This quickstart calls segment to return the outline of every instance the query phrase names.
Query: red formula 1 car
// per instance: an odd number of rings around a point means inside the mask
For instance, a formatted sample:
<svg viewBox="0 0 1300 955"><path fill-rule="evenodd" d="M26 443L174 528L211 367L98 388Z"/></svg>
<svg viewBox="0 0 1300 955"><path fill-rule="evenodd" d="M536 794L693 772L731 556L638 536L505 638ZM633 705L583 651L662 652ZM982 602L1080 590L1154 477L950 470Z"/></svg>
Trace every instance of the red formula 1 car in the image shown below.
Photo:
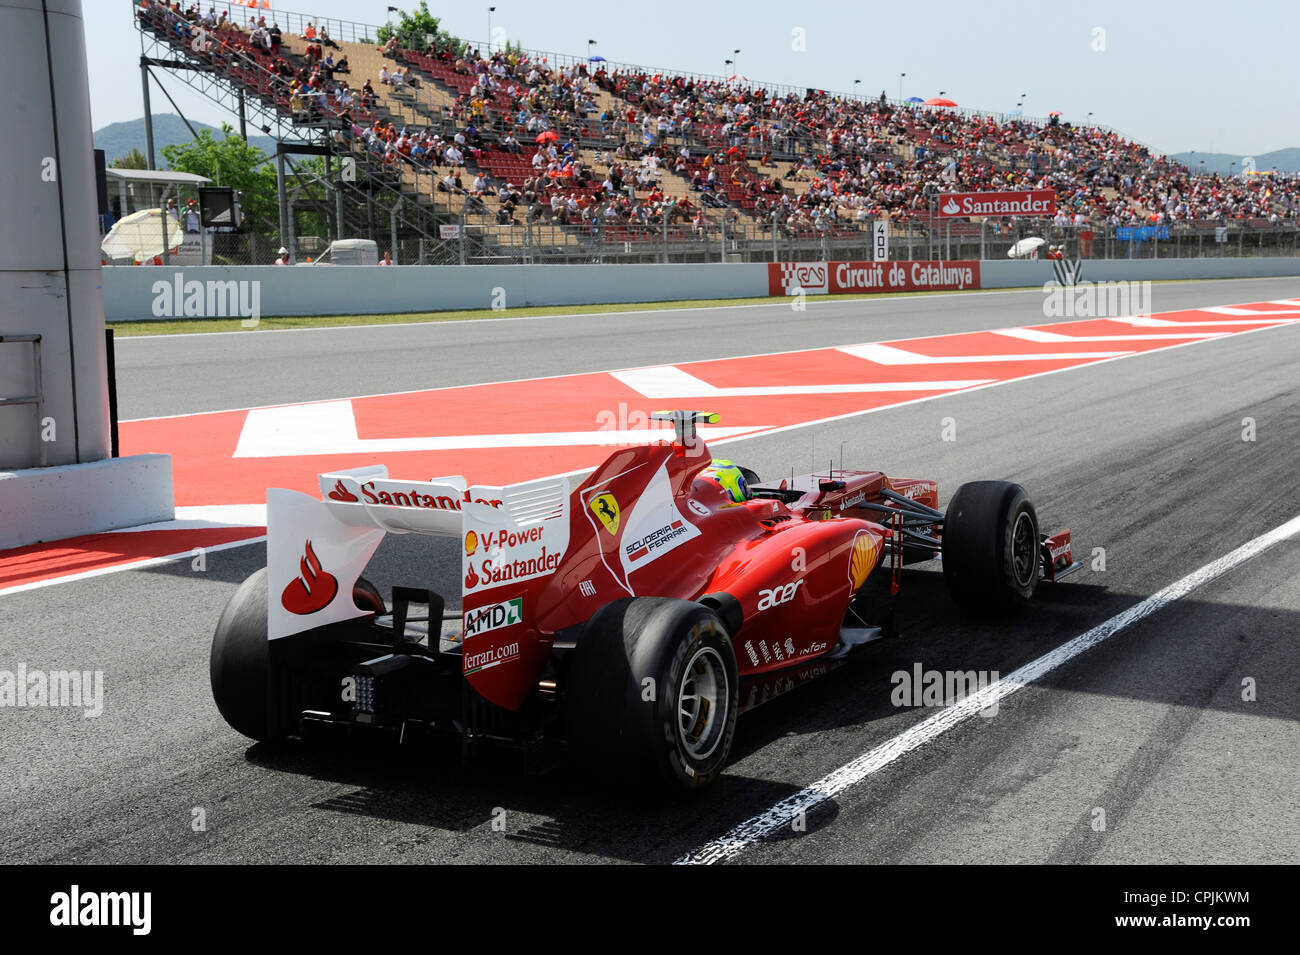
<svg viewBox="0 0 1300 955"><path fill-rule="evenodd" d="M747 469L712 459L695 426L717 416L678 411L654 416L673 425L672 440L618 449L572 493L563 477L498 488L470 486L459 476L420 482L390 480L382 466L320 475L322 499L281 489L268 491L268 567L244 581L220 618L211 653L211 683L218 709L234 729L259 740L298 736L326 728L452 735L469 751L502 744L539 757L566 751L590 771L690 788L710 783L727 759L739 712L836 665L850 649L882 636L883 610L859 594L872 571L889 572L896 593L903 564L940 557L953 598L970 609L1028 602L1041 580L1057 580L1073 570L1069 530L1043 536L1026 492L1018 484L984 481L962 485L942 514L934 481L891 478L877 471L835 470L764 485ZM426 589L395 586L390 613L377 589L360 575L387 531L452 536L461 555L461 610L444 614L444 597Z"/></svg>

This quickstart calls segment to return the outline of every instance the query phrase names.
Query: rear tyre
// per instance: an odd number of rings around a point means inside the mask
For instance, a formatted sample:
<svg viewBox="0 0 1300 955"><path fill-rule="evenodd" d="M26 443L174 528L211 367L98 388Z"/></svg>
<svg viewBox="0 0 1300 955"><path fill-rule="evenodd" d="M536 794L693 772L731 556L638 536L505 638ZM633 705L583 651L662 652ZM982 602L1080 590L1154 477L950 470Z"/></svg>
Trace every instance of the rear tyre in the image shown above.
<svg viewBox="0 0 1300 955"><path fill-rule="evenodd" d="M582 769L620 783L676 791L701 789L713 781L728 758L734 735L739 696L737 663L730 638L716 612L700 604L669 598L629 598L607 605L592 618L566 663L564 711L567 735Z"/></svg>
<svg viewBox="0 0 1300 955"><path fill-rule="evenodd" d="M942 534L943 571L946 583L955 602L964 610L983 613L1004 611L1028 603L1034 595L1040 575L1039 528L1035 510L1024 488L1014 482L980 481L961 485L949 504Z"/></svg>
<svg viewBox="0 0 1300 955"><path fill-rule="evenodd" d="M267 570L263 567L243 582L229 601L217 625L210 654L210 680L214 700L221 715L232 728L254 740L267 741L281 735L272 728L271 673L267 618Z"/></svg>

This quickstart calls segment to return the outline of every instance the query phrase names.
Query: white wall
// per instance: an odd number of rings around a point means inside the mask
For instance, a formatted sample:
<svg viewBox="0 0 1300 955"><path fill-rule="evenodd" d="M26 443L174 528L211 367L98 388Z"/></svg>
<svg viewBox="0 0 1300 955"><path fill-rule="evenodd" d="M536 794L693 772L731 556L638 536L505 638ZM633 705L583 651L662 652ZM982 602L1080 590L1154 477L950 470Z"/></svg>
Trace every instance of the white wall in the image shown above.
<svg viewBox="0 0 1300 955"><path fill-rule="evenodd" d="M643 265L559 265L340 267L219 266L182 268L117 266L103 269L103 291L107 319L117 322L176 316L154 313L154 305L160 294L171 302L176 274L182 281L256 282L261 316L395 313L492 307L495 297L507 308L535 305L566 305L766 296L768 287L766 264ZM1128 260L1086 260L1081 278L1092 281L1145 280L1271 276L1300 276L1300 258ZM1001 288L1040 285L1053 278L1051 261L987 261L982 264L982 288ZM153 290L157 282L168 283L161 294Z"/></svg>
<svg viewBox="0 0 1300 955"><path fill-rule="evenodd" d="M1248 258L1133 260L1083 260L1081 278L1086 281L1156 281L1160 280L1287 276L1300 276L1300 257ZM1054 280L1052 261L1041 259L1032 261L986 261L981 264L982 288L998 288L1032 286Z"/></svg>
<svg viewBox="0 0 1300 955"><path fill-rule="evenodd" d="M722 264L646 265L373 266L269 266L172 268L145 266L124 266L104 268L104 303L109 321L153 319L154 284L162 280L172 285L178 272L184 281L260 281L260 309L262 316L393 313L492 308L495 297L508 308L536 305L661 301L765 295L768 288L766 265Z"/></svg>

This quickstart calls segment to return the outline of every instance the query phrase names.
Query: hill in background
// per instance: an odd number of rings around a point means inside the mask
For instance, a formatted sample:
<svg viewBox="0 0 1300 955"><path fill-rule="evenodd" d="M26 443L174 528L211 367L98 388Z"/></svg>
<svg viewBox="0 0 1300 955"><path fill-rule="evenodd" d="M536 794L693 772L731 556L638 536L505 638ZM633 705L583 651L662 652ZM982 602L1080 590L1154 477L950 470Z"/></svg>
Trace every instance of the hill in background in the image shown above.
<svg viewBox="0 0 1300 955"><path fill-rule="evenodd" d="M1227 175L1231 172L1239 173L1241 168L1240 164L1245 154L1209 153L1197 151L1172 154L1169 158L1187 165L1192 172L1200 172L1200 162L1204 160L1206 172ZM1300 148L1286 148L1253 156L1258 171L1263 172L1275 169L1281 172L1300 172ZM1236 166L1229 168L1234 161Z"/></svg>
<svg viewBox="0 0 1300 955"><path fill-rule="evenodd" d="M136 120L114 123L94 131L94 147L105 151L106 164L111 166L114 160L126 156L134 147L144 154L146 145L145 123L142 117ZM194 138L182 119L174 113L154 114L153 120L156 161L160 168L168 168L161 151L164 145L189 143ZM274 155L274 139L261 134L249 136L248 142L265 153ZM210 130L216 138L221 139L221 132L219 128L196 122L191 123L197 131Z"/></svg>

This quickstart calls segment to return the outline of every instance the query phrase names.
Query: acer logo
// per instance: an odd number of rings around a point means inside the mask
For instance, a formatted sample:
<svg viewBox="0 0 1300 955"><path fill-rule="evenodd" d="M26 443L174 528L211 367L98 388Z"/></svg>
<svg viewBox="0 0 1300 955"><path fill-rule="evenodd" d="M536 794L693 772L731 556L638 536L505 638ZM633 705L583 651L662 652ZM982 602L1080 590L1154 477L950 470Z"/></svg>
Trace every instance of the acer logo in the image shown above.
<svg viewBox="0 0 1300 955"><path fill-rule="evenodd" d="M308 538L305 542L304 554L300 562L301 575L289 583L282 592L281 603L286 610L297 615L307 615L320 611L332 602L338 591L338 579L324 570Z"/></svg>
<svg viewBox="0 0 1300 955"><path fill-rule="evenodd" d="M792 600L804 580L800 579L783 586L759 591L758 611L762 611L782 605Z"/></svg>

